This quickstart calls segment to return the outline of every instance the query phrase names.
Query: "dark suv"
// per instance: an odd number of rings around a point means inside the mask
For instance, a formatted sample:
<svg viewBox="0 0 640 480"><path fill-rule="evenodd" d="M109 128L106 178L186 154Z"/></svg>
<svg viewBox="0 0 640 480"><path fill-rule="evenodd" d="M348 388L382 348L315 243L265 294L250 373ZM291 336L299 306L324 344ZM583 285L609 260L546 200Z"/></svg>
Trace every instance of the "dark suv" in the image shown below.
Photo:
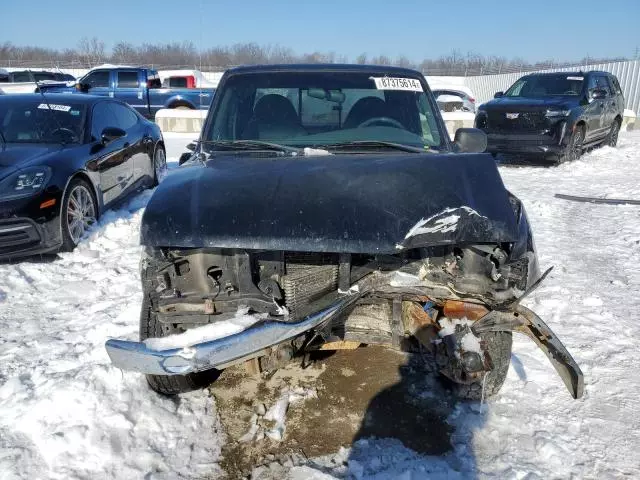
<svg viewBox="0 0 640 480"><path fill-rule="evenodd" d="M494 99L480 106L474 124L488 134L487 152L495 153L537 154L556 162L579 158L586 147L598 144L616 145L624 108L624 98L617 78L610 73L597 71L585 72L539 73L527 75L519 79L505 92L497 92Z"/></svg>

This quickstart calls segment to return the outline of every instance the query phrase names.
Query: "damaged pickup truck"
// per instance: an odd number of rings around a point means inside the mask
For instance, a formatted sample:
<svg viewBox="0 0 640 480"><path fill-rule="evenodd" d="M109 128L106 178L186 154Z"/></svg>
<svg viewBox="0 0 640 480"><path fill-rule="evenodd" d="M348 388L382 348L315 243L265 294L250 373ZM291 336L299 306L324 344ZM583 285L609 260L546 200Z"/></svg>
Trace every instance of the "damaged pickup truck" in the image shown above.
<svg viewBox="0 0 640 480"><path fill-rule="evenodd" d="M245 67L226 71L198 141L181 160L182 166L162 182L147 205L141 224L143 300L139 342L111 339L105 345L114 366L146 374L151 388L165 394L175 394L206 385L218 370L247 361L257 370L269 370L312 349L377 344L433 355L441 373L448 378L461 397L477 399L498 393L508 373L514 331L527 335L545 353L575 399L583 395L583 376L578 366L548 325L519 302L545 278L540 274L534 243L523 204L506 190L491 155L485 154L486 136L475 129L460 129L451 143L434 98L423 76L412 70L382 66L290 65Z"/></svg>

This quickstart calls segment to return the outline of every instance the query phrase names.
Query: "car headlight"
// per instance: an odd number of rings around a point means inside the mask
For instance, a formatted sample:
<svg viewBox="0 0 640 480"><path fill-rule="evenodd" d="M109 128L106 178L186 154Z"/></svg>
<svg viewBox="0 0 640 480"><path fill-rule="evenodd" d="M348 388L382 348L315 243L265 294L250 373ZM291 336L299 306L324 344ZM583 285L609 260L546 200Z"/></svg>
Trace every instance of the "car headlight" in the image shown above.
<svg viewBox="0 0 640 480"><path fill-rule="evenodd" d="M551 118L566 117L570 115L571 111L569 110L547 110L546 114L545 115L546 117Z"/></svg>
<svg viewBox="0 0 640 480"><path fill-rule="evenodd" d="M7 178L0 182L0 200L12 200L31 196L41 191L46 185L50 179L52 172L50 168L46 166L38 166L23 169L14 173Z"/></svg>

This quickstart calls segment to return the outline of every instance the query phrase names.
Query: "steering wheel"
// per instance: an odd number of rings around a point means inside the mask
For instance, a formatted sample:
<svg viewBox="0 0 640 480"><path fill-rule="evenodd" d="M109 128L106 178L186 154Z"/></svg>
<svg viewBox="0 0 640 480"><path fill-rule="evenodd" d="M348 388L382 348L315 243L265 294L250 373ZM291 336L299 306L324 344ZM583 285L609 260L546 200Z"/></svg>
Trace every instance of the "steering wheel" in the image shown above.
<svg viewBox="0 0 640 480"><path fill-rule="evenodd" d="M65 138L69 138L72 141L77 139L77 134L72 130L68 128L62 127L58 127L60 128L56 128L49 133L53 137L57 136L62 134Z"/></svg>
<svg viewBox="0 0 640 480"><path fill-rule="evenodd" d="M392 127L397 128L404 130L405 128L400 122L392 118L384 116L378 117L373 117L364 121L358 125L358 128L368 127L373 126L376 124L386 124Z"/></svg>

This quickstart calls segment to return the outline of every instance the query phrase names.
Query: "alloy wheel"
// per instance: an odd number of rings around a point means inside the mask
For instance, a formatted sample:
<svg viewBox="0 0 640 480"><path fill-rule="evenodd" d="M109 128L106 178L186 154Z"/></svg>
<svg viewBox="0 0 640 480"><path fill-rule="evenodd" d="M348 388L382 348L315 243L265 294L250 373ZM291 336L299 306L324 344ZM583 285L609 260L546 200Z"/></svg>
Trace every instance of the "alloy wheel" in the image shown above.
<svg viewBox="0 0 640 480"><path fill-rule="evenodd" d="M167 173L166 155L164 149L159 146L156 150L154 157L154 169L156 182L159 183L163 180Z"/></svg>
<svg viewBox="0 0 640 480"><path fill-rule="evenodd" d="M68 231L73 243L77 245L87 231L96 221L96 209L94 200L90 191L83 185L77 185L70 191L67 207L67 225Z"/></svg>
<svg viewBox="0 0 640 480"><path fill-rule="evenodd" d="M573 135L572 140L570 146L569 159L574 160L578 159L582 155L582 151L584 140L584 130L581 128L577 128Z"/></svg>
<svg viewBox="0 0 640 480"><path fill-rule="evenodd" d="M620 125L616 120L613 125L609 137L608 145L612 147L615 147L617 143L620 129Z"/></svg>

